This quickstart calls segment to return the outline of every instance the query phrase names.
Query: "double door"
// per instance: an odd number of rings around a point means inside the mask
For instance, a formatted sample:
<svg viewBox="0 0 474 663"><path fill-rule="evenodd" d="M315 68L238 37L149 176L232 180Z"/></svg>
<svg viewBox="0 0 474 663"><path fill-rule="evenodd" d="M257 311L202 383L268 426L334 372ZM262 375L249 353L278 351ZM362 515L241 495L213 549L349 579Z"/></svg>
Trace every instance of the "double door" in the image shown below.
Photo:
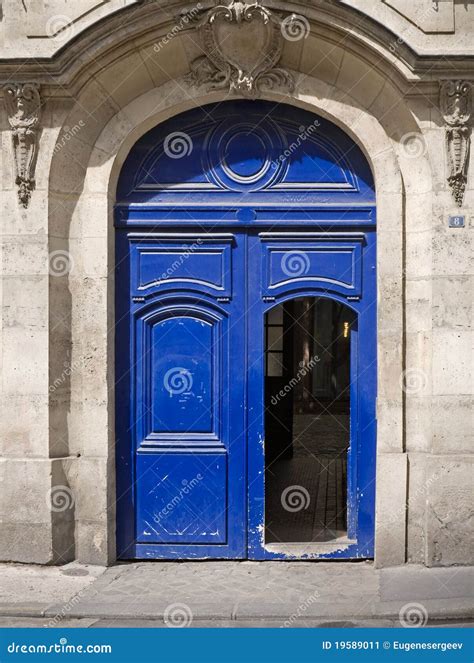
<svg viewBox="0 0 474 663"><path fill-rule="evenodd" d="M266 314L278 305L288 307L295 298L312 297L332 299L350 307L353 315L350 373L351 406L349 464L347 479L347 535L342 546L318 545L306 547L305 557L371 557L373 549L373 515L375 430L375 297L371 282L374 253L370 233L265 232L252 231L162 232L134 232L117 230L116 324L116 391L118 550L120 558L161 559L285 559L289 551L265 542L265 463L284 438L283 428L270 431L267 370ZM290 416L286 399L280 408L280 420ZM275 440L265 442L265 426Z"/></svg>

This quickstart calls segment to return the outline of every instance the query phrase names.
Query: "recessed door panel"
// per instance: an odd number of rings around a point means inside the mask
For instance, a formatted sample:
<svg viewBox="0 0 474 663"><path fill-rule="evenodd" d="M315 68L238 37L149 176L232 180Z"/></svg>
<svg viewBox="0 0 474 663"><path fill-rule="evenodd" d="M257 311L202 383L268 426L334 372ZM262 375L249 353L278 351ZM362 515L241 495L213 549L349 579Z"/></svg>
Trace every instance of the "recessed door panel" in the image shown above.
<svg viewBox="0 0 474 663"><path fill-rule="evenodd" d="M138 454L137 463L137 543L165 543L182 545L183 541L193 544L225 544L227 535L227 453L174 453L170 450L159 455L153 454Z"/></svg>
<svg viewBox="0 0 474 663"><path fill-rule="evenodd" d="M271 295L294 291L297 286L302 289L311 287L351 296L359 296L361 292L362 258L362 249L365 238L363 233L350 233L345 236L341 233L289 233L265 232L260 234L262 246L262 286L264 295Z"/></svg>
<svg viewBox="0 0 474 663"><path fill-rule="evenodd" d="M216 233L206 236L165 233L145 235L141 233L131 233L129 238L131 254L132 286L133 293L138 296L150 296L156 292L162 293L180 290L203 292L215 297L230 297L232 293L231 268L231 259L234 236L229 233Z"/></svg>
<svg viewBox="0 0 474 663"><path fill-rule="evenodd" d="M160 434L171 433L212 433L215 423L214 411L219 397L219 383L213 379L214 373L220 374L219 367L216 363L218 337L215 328L218 324L190 315L180 313L155 322L150 332L150 400L152 432Z"/></svg>

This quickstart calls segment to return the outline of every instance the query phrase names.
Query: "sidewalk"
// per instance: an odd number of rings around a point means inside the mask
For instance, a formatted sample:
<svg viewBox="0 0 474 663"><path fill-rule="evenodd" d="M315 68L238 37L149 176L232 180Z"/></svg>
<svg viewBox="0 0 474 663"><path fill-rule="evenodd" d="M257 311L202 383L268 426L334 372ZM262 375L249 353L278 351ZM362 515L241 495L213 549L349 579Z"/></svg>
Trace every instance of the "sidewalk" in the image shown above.
<svg viewBox="0 0 474 663"><path fill-rule="evenodd" d="M0 626L96 627L101 626L267 626L284 627L307 626L347 626L466 625L473 615L474 573L473 568L459 567L428 569L421 567L398 567L376 571L371 563L251 562L151 562L120 564L107 569L73 563L60 567L41 567L13 564L0 564Z"/></svg>

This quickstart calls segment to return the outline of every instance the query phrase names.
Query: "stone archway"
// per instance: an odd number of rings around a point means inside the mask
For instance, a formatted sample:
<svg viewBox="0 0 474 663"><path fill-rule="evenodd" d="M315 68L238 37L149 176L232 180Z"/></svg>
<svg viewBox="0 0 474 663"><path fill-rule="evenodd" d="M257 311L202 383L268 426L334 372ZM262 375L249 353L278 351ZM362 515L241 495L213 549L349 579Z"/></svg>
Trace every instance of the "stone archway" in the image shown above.
<svg viewBox="0 0 474 663"><path fill-rule="evenodd" d="M84 560L114 559L113 532L114 528L113 427L113 309L111 276L113 272L112 211L116 182L122 163L135 141L151 127L179 112L197 105L226 98L219 94L201 95L182 81L167 83L132 100L110 119L88 151L88 159L79 181L80 192L71 211L67 242L76 266L76 282L70 282L71 299L81 303L81 307L72 304L73 314L71 329L72 362L78 366L71 384L71 403L93 404L96 428L91 446L101 450L99 462L91 461L95 471L85 470L89 463L86 453L80 459L84 469L71 475L83 492L95 491L94 519L85 517L83 538L79 535L78 554ZM306 76L290 102L324 116L340 126L360 145L371 163L376 180L379 236L379 346L378 350L379 368L377 502L376 563L382 565L404 562L406 521L405 500L407 475L403 423L403 395L400 377L403 372L403 240L405 236L404 219L404 193L399 163L391 141L378 120L369 112L347 99L342 91ZM90 410L78 406L72 409L68 425L70 433L83 435L89 430ZM52 161L52 206L55 198L54 183L62 170L60 162L67 155L59 153ZM93 353L95 370L89 370L83 360ZM288 101L288 96L266 95L270 101ZM103 396L97 400L97 387ZM407 191L408 197L417 192Z"/></svg>

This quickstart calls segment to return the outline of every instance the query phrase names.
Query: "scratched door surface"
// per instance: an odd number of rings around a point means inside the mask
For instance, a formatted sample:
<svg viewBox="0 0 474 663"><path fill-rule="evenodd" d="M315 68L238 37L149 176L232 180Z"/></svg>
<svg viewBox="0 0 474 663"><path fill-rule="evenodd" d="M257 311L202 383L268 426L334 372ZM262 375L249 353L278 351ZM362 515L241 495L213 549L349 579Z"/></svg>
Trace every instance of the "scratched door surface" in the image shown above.
<svg viewBox="0 0 474 663"><path fill-rule="evenodd" d="M239 558L246 555L246 504L244 420L245 374L236 369L236 360L243 357L245 337L243 309L244 283L233 277L234 272L243 270L239 236L231 233L216 233L201 235L162 233L142 234L125 232L121 237L125 259L118 268L119 283L130 293L129 308L124 311L130 338L128 349L120 346L118 357L124 376L119 388L124 400L129 400L129 433L133 442L132 454L121 457L120 462L132 464L134 481L119 497L133 505L136 522L122 529L121 554L136 557L194 558L199 557Z"/></svg>
<svg viewBox="0 0 474 663"><path fill-rule="evenodd" d="M118 184L115 211L116 241L116 438L118 555L123 559L257 558L372 557L374 524L376 356L375 191L371 171L361 149L337 126L302 109L263 101L234 100L193 109L164 121L139 139L124 162ZM265 435L280 436L281 426L265 431L264 357L265 316L275 305L289 306L296 297L328 297L349 308L356 320L351 330L351 438L347 472L348 530L346 543L289 555L283 550L269 549L265 541ZM284 424L289 415L280 409L276 414ZM286 447L286 439L277 439L274 448Z"/></svg>

